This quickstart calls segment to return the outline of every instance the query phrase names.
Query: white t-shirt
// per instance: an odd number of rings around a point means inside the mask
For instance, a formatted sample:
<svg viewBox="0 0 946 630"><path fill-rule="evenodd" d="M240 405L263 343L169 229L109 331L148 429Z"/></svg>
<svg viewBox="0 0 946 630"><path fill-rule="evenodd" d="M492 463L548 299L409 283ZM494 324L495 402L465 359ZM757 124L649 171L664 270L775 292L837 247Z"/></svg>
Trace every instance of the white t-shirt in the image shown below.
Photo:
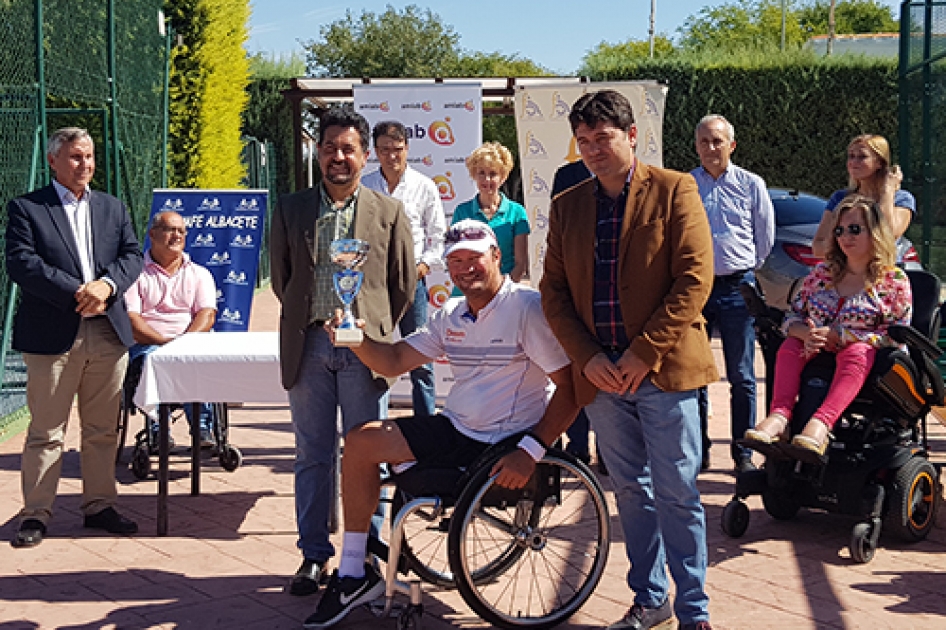
<svg viewBox="0 0 946 630"><path fill-rule="evenodd" d="M462 434L479 441L493 443L534 426L542 417L555 387L547 376L571 363L547 324L541 307L539 291L513 282L507 277L501 289L490 303L479 312L475 321L469 313L465 297L450 299L441 310L433 312L426 326L409 335L405 340L414 349L432 359L445 355L451 366L455 382L446 400L443 413Z"/></svg>

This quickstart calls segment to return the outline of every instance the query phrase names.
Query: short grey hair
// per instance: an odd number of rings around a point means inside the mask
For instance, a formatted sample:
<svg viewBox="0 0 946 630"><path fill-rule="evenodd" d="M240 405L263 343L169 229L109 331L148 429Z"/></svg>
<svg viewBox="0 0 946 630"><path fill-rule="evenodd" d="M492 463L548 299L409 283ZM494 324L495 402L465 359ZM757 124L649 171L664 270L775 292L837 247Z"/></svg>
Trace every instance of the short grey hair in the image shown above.
<svg viewBox="0 0 946 630"><path fill-rule="evenodd" d="M87 130L76 127L67 127L58 129L52 133L48 140L47 147L47 155L50 157L57 157L63 145L70 144L79 140L87 139L91 141L92 139Z"/></svg>
<svg viewBox="0 0 946 630"><path fill-rule="evenodd" d="M728 138L730 142L735 141L735 133L733 125L723 116L719 114L708 114L701 119L695 129L695 133L698 133L699 128L710 123L718 121L722 122L727 131L729 138Z"/></svg>
<svg viewBox="0 0 946 630"><path fill-rule="evenodd" d="M162 210L153 215L151 219L151 223L149 227L149 231L159 226L164 224L164 217L171 215L175 215L181 217L183 220L183 216L180 213L173 210Z"/></svg>

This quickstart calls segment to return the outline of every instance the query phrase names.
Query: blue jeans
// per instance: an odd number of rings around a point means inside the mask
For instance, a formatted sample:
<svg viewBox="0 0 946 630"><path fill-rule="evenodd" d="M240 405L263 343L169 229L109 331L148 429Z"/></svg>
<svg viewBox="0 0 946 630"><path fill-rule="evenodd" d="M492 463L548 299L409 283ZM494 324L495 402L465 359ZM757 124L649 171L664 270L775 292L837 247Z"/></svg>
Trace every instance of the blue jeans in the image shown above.
<svg viewBox="0 0 946 630"><path fill-rule="evenodd" d="M433 364L429 362L409 372L412 384L412 403L414 415L420 417L427 417L435 414L435 392ZM406 337L417 329L427 324L428 296L426 280L422 278L418 280L413 304L405 313L399 323L399 331L402 338Z"/></svg>
<svg viewBox="0 0 946 630"><path fill-rule="evenodd" d="M749 271L740 282L716 281L709 299L702 312L707 322L707 332L711 337L715 326L719 329L725 363L726 377L730 384L731 454L736 463L751 456L751 450L736 445L735 441L742 438L746 430L755 427L757 397L756 378L754 370L755 342L754 318L749 312L739 289L741 283L755 283L754 274ZM700 414L704 446L708 446L708 391L703 387L700 391Z"/></svg>
<svg viewBox="0 0 946 630"><path fill-rule="evenodd" d="M599 392L593 402L585 408L614 485L630 568L627 577L628 585L635 594L635 602L646 607L660 606L667 599L669 586L666 570L667 565L677 588L673 609L680 624L708 620L708 598L704 590L707 559L705 516L696 482L700 464L700 431L696 391L662 392L648 378L634 394L612 394Z"/></svg>
<svg viewBox="0 0 946 630"><path fill-rule="evenodd" d="M373 377L371 371L348 349L334 347L322 327L311 327L306 331L303 354L298 380L288 392L296 445L294 469L296 518L299 535L297 545L307 559L323 562L334 555L335 551L329 539L329 514L338 492L335 485L339 435L337 421L340 408L343 435L359 424L387 416L387 385L383 380L380 385Z"/></svg>
<svg viewBox="0 0 946 630"><path fill-rule="evenodd" d="M201 433L213 433L213 409L211 403L201 403L199 406L199 429ZM140 344L136 344L129 349L128 361L130 366L134 362L157 350L160 346L156 345ZM189 404L183 404L184 412L190 426L193 428L192 406ZM159 428L158 421L151 422L150 429L153 435L157 435Z"/></svg>

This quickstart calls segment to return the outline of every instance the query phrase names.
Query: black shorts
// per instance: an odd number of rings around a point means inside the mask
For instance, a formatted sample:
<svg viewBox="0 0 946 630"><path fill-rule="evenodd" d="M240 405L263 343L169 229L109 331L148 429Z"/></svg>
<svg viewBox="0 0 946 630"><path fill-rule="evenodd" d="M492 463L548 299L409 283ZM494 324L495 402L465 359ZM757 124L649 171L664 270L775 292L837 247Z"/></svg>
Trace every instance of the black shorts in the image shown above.
<svg viewBox="0 0 946 630"><path fill-rule="evenodd" d="M447 417L439 414L429 417L418 417L414 416L391 419L398 427L410 447L419 466L435 468L465 468L475 461L492 444L475 440L459 432Z"/></svg>

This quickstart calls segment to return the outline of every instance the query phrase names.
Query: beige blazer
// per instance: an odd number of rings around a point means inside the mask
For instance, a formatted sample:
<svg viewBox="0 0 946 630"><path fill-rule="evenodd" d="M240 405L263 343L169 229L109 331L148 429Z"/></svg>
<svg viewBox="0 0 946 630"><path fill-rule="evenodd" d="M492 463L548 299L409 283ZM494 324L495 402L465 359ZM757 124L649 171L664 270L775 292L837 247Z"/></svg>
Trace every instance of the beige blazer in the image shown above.
<svg viewBox="0 0 946 630"><path fill-rule="evenodd" d="M366 335L377 341L389 341L397 323L413 301L417 282L410 225L401 202L362 186L359 190L355 214L354 237L369 242L371 249L361 270L365 273L363 286L356 300L357 313L366 323ZM288 390L296 383L302 357L305 333L310 314L317 242L315 225L318 217L320 202L319 188L315 187L280 197L276 205L271 224L270 248L272 288L282 307L280 322L280 353L282 384ZM394 379L379 382L379 386L391 385Z"/></svg>
<svg viewBox="0 0 946 630"><path fill-rule="evenodd" d="M630 186L622 229L619 257L619 299L630 346L635 355L651 367L651 380L663 391L684 391L700 387L719 379L706 333L702 310L711 292L713 281L713 253L710 226L694 179L688 174L648 166L638 161ZM572 361L577 402L583 406L593 401L597 389L581 374L586 363L603 349L594 332L593 300L596 217L595 179L588 180L557 196L552 202L544 274L540 284L543 308L552 329Z"/></svg>

